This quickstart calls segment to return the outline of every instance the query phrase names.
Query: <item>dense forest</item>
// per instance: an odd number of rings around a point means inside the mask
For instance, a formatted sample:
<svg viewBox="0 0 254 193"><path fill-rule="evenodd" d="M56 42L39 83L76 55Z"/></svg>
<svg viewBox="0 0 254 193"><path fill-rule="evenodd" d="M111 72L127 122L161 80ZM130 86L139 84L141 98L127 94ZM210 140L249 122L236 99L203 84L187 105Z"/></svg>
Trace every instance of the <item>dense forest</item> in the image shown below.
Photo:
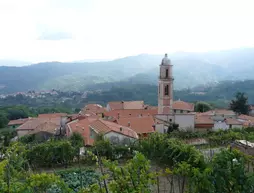
<svg viewBox="0 0 254 193"><path fill-rule="evenodd" d="M64 108L68 109L72 112L78 109L83 107L89 103L98 103L102 105L106 105L109 101L134 100L144 100L146 104L153 105L157 105L157 86L148 84L128 84L120 82L116 84L109 86L103 90L87 92L84 95L84 92L73 92L69 91L65 92L61 91L57 91L57 95L46 94L42 97L36 97L32 98L19 94L15 96L9 96L0 100L0 106L25 105L31 108L46 107L51 107ZM174 100L178 100L178 99L189 102L205 101L211 103L215 107L222 107L227 108L230 100L233 98L236 92L244 92L248 96L248 100L250 104L254 103L254 80L248 80L244 81L224 81L217 84L213 86L207 87L199 87L192 89L174 90Z"/></svg>

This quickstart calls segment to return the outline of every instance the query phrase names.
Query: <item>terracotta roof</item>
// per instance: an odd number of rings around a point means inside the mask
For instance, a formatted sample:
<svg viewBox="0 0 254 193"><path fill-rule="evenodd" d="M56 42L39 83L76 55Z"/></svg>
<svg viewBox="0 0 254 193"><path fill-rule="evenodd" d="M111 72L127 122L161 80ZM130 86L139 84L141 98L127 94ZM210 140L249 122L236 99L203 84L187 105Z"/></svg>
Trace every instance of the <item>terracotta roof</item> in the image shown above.
<svg viewBox="0 0 254 193"><path fill-rule="evenodd" d="M144 117L137 117L121 118L117 120L118 125L119 124L130 128L139 134L146 133L150 133L154 132L154 127L153 127L155 123L153 117L151 116L148 116Z"/></svg>
<svg viewBox="0 0 254 193"><path fill-rule="evenodd" d="M109 102L108 105L109 105L111 110L115 110L118 109L116 110L127 109L144 109L145 105L144 107L144 101L116 101L114 102Z"/></svg>
<svg viewBox="0 0 254 193"><path fill-rule="evenodd" d="M200 114L207 115L217 115L215 114L222 115L235 115L235 114L232 110L222 109L213 109L215 110L211 110Z"/></svg>
<svg viewBox="0 0 254 193"><path fill-rule="evenodd" d="M249 121L253 123L254 123L254 117L246 115L240 115L239 114L238 119L246 120L244 121Z"/></svg>
<svg viewBox="0 0 254 193"><path fill-rule="evenodd" d="M147 116L153 116L157 114L158 112L157 108L155 109L137 109L129 110L131 109L121 110L114 110L107 112L104 113L104 116L108 117L112 117L116 119L118 118L118 114L120 118L134 117Z"/></svg>
<svg viewBox="0 0 254 193"><path fill-rule="evenodd" d="M173 104L173 109L176 110L181 110L194 111L194 104L192 103L190 103L178 100L179 101L174 101Z"/></svg>
<svg viewBox="0 0 254 193"><path fill-rule="evenodd" d="M92 122L96 120L97 119L89 118L83 118L85 119L78 120L78 119L67 124L67 127L70 129L72 133L75 132L79 133L83 136L84 140L84 143L87 145L92 145L94 143L94 139L90 138L90 131L89 126ZM67 135L69 136L72 134L70 133Z"/></svg>
<svg viewBox="0 0 254 193"><path fill-rule="evenodd" d="M236 119L230 118L228 118L225 120L226 124L230 125L228 124L235 125L242 125L244 124Z"/></svg>
<svg viewBox="0 0 254 193"><path fill-rule="evenodd" d="M28 119L29 121L29 118L25 118L23 119L11 120L8 124L8 126L16 125L20 125L24 124Z"/></svg>
<svg viewBox="0 0 254 193"><path fill-rule="evenodd" d="M103 113L106 112L106 109L100 105L98 104L89 104L85 106L81 111L82 114L93 114L95 115L99 113Z"/></svg>
<svg viewBox="0 0 254 193"><path fill-rule="evenodd" d="M96 132L105 134L111 132L116 132L121 134L132 138L136 138L137 140L138 136L137 133L131 129L127 127L120 125L109 121L101 120L102 119L94 121L90 124L90 128L91 126Z"/></svg>
<svg viewBox="0 0 254 193"><path fill-rule="evenodd" d="M214 124L214 122L210 115L196 115L195 120L195 124Z"/></svg>
<svg viewBox="0 0 254 193"><path fill-rule="evenodd" d="M38 118L55 118L63 116L67 116L67 113L54 113L50 114L40 114L39 113Z"/></svg>
<svg viewBox="0 0 254 193"><path fill-rule="evenodd" d="M56 124L52 122L45 122L39 125L33 130L30 132L29 132L30 134L37 133L42 131L47 132L53 134L55 134L57 129L59 128L59 125Z"/></svg>
<svg viewBox="0 0 254 193"><path fill-rule="evenodd" d="M23 124L19 126L16 130L32 130L36 129L39 125L44 123L46 122L50 122L55 124L59 126L60 126L60 122L61 118L60 117L58 118L53 118L49 119L43 118L32 118L28 120Z"/></svg>

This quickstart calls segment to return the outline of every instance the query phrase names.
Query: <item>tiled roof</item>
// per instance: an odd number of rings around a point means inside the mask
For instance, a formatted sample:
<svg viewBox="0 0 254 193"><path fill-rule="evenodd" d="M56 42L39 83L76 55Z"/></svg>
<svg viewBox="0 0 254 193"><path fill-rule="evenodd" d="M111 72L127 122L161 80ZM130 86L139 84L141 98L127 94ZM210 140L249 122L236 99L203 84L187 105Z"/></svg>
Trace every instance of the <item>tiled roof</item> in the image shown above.
<svg viewBox="0 0 254 193"><path fill-rule="evenodd" d="M109 102L108 105L110 106L111 110L115 110L118 109L116 110L127 109L144 109L145 105L144 107L144 101L116 101L114 102Z"/></svg>
<svg viewBox="0 0 254 193"><path fill-rule="evenodd" d="M50 114L40 114L39 113L38 118L55 118L63 116L67 116L67 113L54 113Z"/></svg>
<svg viewBox="0 0 254 193"><path fill-rule="evenodd" d="M82 114L93 114L95 115L99 113L103 113L107 110L105 108L98 104L89 104L85 106L81 111Z"/></svg>
<svg viewBox="0 0 254 193"><path fill-rule="evenodd" d="M253 123L254 123L254 117L246 115L240 115L239 114L238 119L246 120L244 121L249 121Z"/></svg>
<svg viewBox="0 0 254 193"><path fill-rule="evenodd" d="M152 116L157 114L158 112L157 108L153 108L155 109L137 109L129 110L131 109L121 110L114 110L107 112L104 113L104 116L110 117L114 117L116 119L118 118L118 114L120 118L126 117L124 118L131 117L135 117L148 116Z"/></svg>
<svg viewBox="0 0 254 193"><path fill-rule="evenodd" d="M144 117L135 117L123 118L117 119L117 123L119 124L130 128L139 134L146 133L150 133L154 132L154 128L153 127L155 123L153 117L151 116L148 116Z"/></svg>
<svg viewBox="0 0 254 193"><path fill-rule="evenodd" d="M29 133L31 134L43 131L46 132L50 133L55 134L57 130L59 127L60 126L52 122L45 122L39 125L33 130Z"/></svg>
<svg viewBox="0 0 254 193"><path fill-rule="evenodd" d="M56 125L60 126L60 119L62 118L58 117L60 118L53 118L49 119L43 118L32 118L28 120L23 124L19 126L16 130L34 130L41 124L42 124L46 122L50 122L55 124Z"/></svg>
<svg viewBox="0 0 254 193"><path fill-rule="evenodd" d="M15 125L20 125L24 124L28 119L29 121L29 118L25 118L23 119L11 120L8 124L8 126Z"/></svg>
<svg viewBox="0 0 254 193"><path fill-rule="evenodd" d="M220 115L235 115L235 114L232 110L222 109L215 109L213 110L212 110L202 113L204 115L217 115L215 114Z"/></svg>
<svg viewBox="0 0 254 193"><path fill-rule="evenodd" d="M195 124L214 124L214 122L210 115L196 115L195 120Z"/></svg>
<svg viewBox="0 0 254 193"><path fill-rule="evenodd" d="M112 122L103 120L99 119L101 120L97 120L91 123L90 126L91 127L97 132L100 133L105 133L105 134L112 131L112 132L116 132L129 137L134 138L138 138L138 136L136 132L129 128Z"/></svg>
<svg viewBox="0 0 254 193"><path fill-rule="evenodd" d="M194 111L194 104L192 103L190 103L178 100L179 101L174 101L173 104L173 109L176 110L181 110Z"/></svg>
<svg viewBox="0 0 254 193"><path fill-rule="evenodd" d="M230 118L228 118L225 120L226 124L231 125L242 125L244 124L236 119Z"/></svg>
<svg viewBox="0 0 254 193"><path fill-rule="evenodd" d="M78 119L67 124L67 125L73 134L73 132L75 132L79 133L83 136L85 144L88 145L92 145L94 141L94 139L90 138L90 131L89 126L92 122L96 120L97 119L89 118L83 118L85 119L78 120Z"/></svg>

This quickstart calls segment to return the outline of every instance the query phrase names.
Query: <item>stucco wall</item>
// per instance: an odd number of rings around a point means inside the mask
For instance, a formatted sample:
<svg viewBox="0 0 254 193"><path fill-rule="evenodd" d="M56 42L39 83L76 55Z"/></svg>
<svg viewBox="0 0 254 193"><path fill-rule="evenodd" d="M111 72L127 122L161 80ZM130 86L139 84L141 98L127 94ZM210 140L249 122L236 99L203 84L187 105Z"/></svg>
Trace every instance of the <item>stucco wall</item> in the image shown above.
<svg viewBox="0 0 254 193"><path fill-rule="evenodd" d="M17 133L18 137L21 137L25 135L30 134L28 133L32 130L18 130Z"/></svg>
<svg viewBox="0 0 254 193"><path fill-rule="evenodd" d="M128 144L130 142L132 142L136 139L123 135L122 134L111 131L111 132L106 133L103 137L108 139L113 143Z"/></svg>
<svg viewBox="0 0 254 193"><path fill-rule="evenodd" d="M254 110L252 110L248 113L252 116L254 116Z"/></svg>
<svg viewBox="0 0 254 193"><path fill-rule="evenodd" d="M242 125L231 125L231 126L227 124L224 122L223 122L217 121L219 122L216 122L215 121L214 126L212 130L216 131L220 129L223 130L232 129L230 128L234 129L232 128L237 128L242 129Z"/></svg>
<svg viewBox="0 0 254 193"><path fill-rule="evenodd" d="M175 123L179 124L179 129L187 131L187 130L194 131L195 121L195 115L193 114L176 114L175 117Z"/></svg>
<svg viewBox="0 0 254 193"><path fill-rule="evenodd" d="M225 130L229 129L229 124L228 126L225 122L217 121L219 122L215 122L214 125L213 129L212 130L216 131L222 129L220 130Z"/></svg>
<svg viewBox="0 0 254 193"><path fill-rule="evenodd" d="M195 115L193 114L176 114L174 115L156 115L156 118L158 118L158 120L161 120L174 123L179 124L179 129L184 130L189 130L194 131L195 121ZM159 123L159 125L156 121L156 131L162 133L164 133L165 128L167 128L168 127L164 127L163 124Z"/></svg>

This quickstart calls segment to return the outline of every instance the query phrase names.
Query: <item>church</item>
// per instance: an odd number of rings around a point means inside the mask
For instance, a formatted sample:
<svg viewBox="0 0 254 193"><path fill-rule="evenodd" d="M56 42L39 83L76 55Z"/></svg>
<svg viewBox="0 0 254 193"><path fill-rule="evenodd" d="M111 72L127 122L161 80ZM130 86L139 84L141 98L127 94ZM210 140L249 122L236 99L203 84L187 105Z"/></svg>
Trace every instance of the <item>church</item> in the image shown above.
<svg viewBox="0 0 254 193"><path fill-rule="evenodd" d="M186 103L182 101L173 101L173 85L174 79L172 70L173 66L166 53L161 62L160 67L159 77L158 84L158 113L155 117L155 123L156 123L155 127L156 131L162 133L166 133L169 125L174 123L179 125L179 130L189 131L193 131L195 127L195 121L194 104Z"/></svg>

